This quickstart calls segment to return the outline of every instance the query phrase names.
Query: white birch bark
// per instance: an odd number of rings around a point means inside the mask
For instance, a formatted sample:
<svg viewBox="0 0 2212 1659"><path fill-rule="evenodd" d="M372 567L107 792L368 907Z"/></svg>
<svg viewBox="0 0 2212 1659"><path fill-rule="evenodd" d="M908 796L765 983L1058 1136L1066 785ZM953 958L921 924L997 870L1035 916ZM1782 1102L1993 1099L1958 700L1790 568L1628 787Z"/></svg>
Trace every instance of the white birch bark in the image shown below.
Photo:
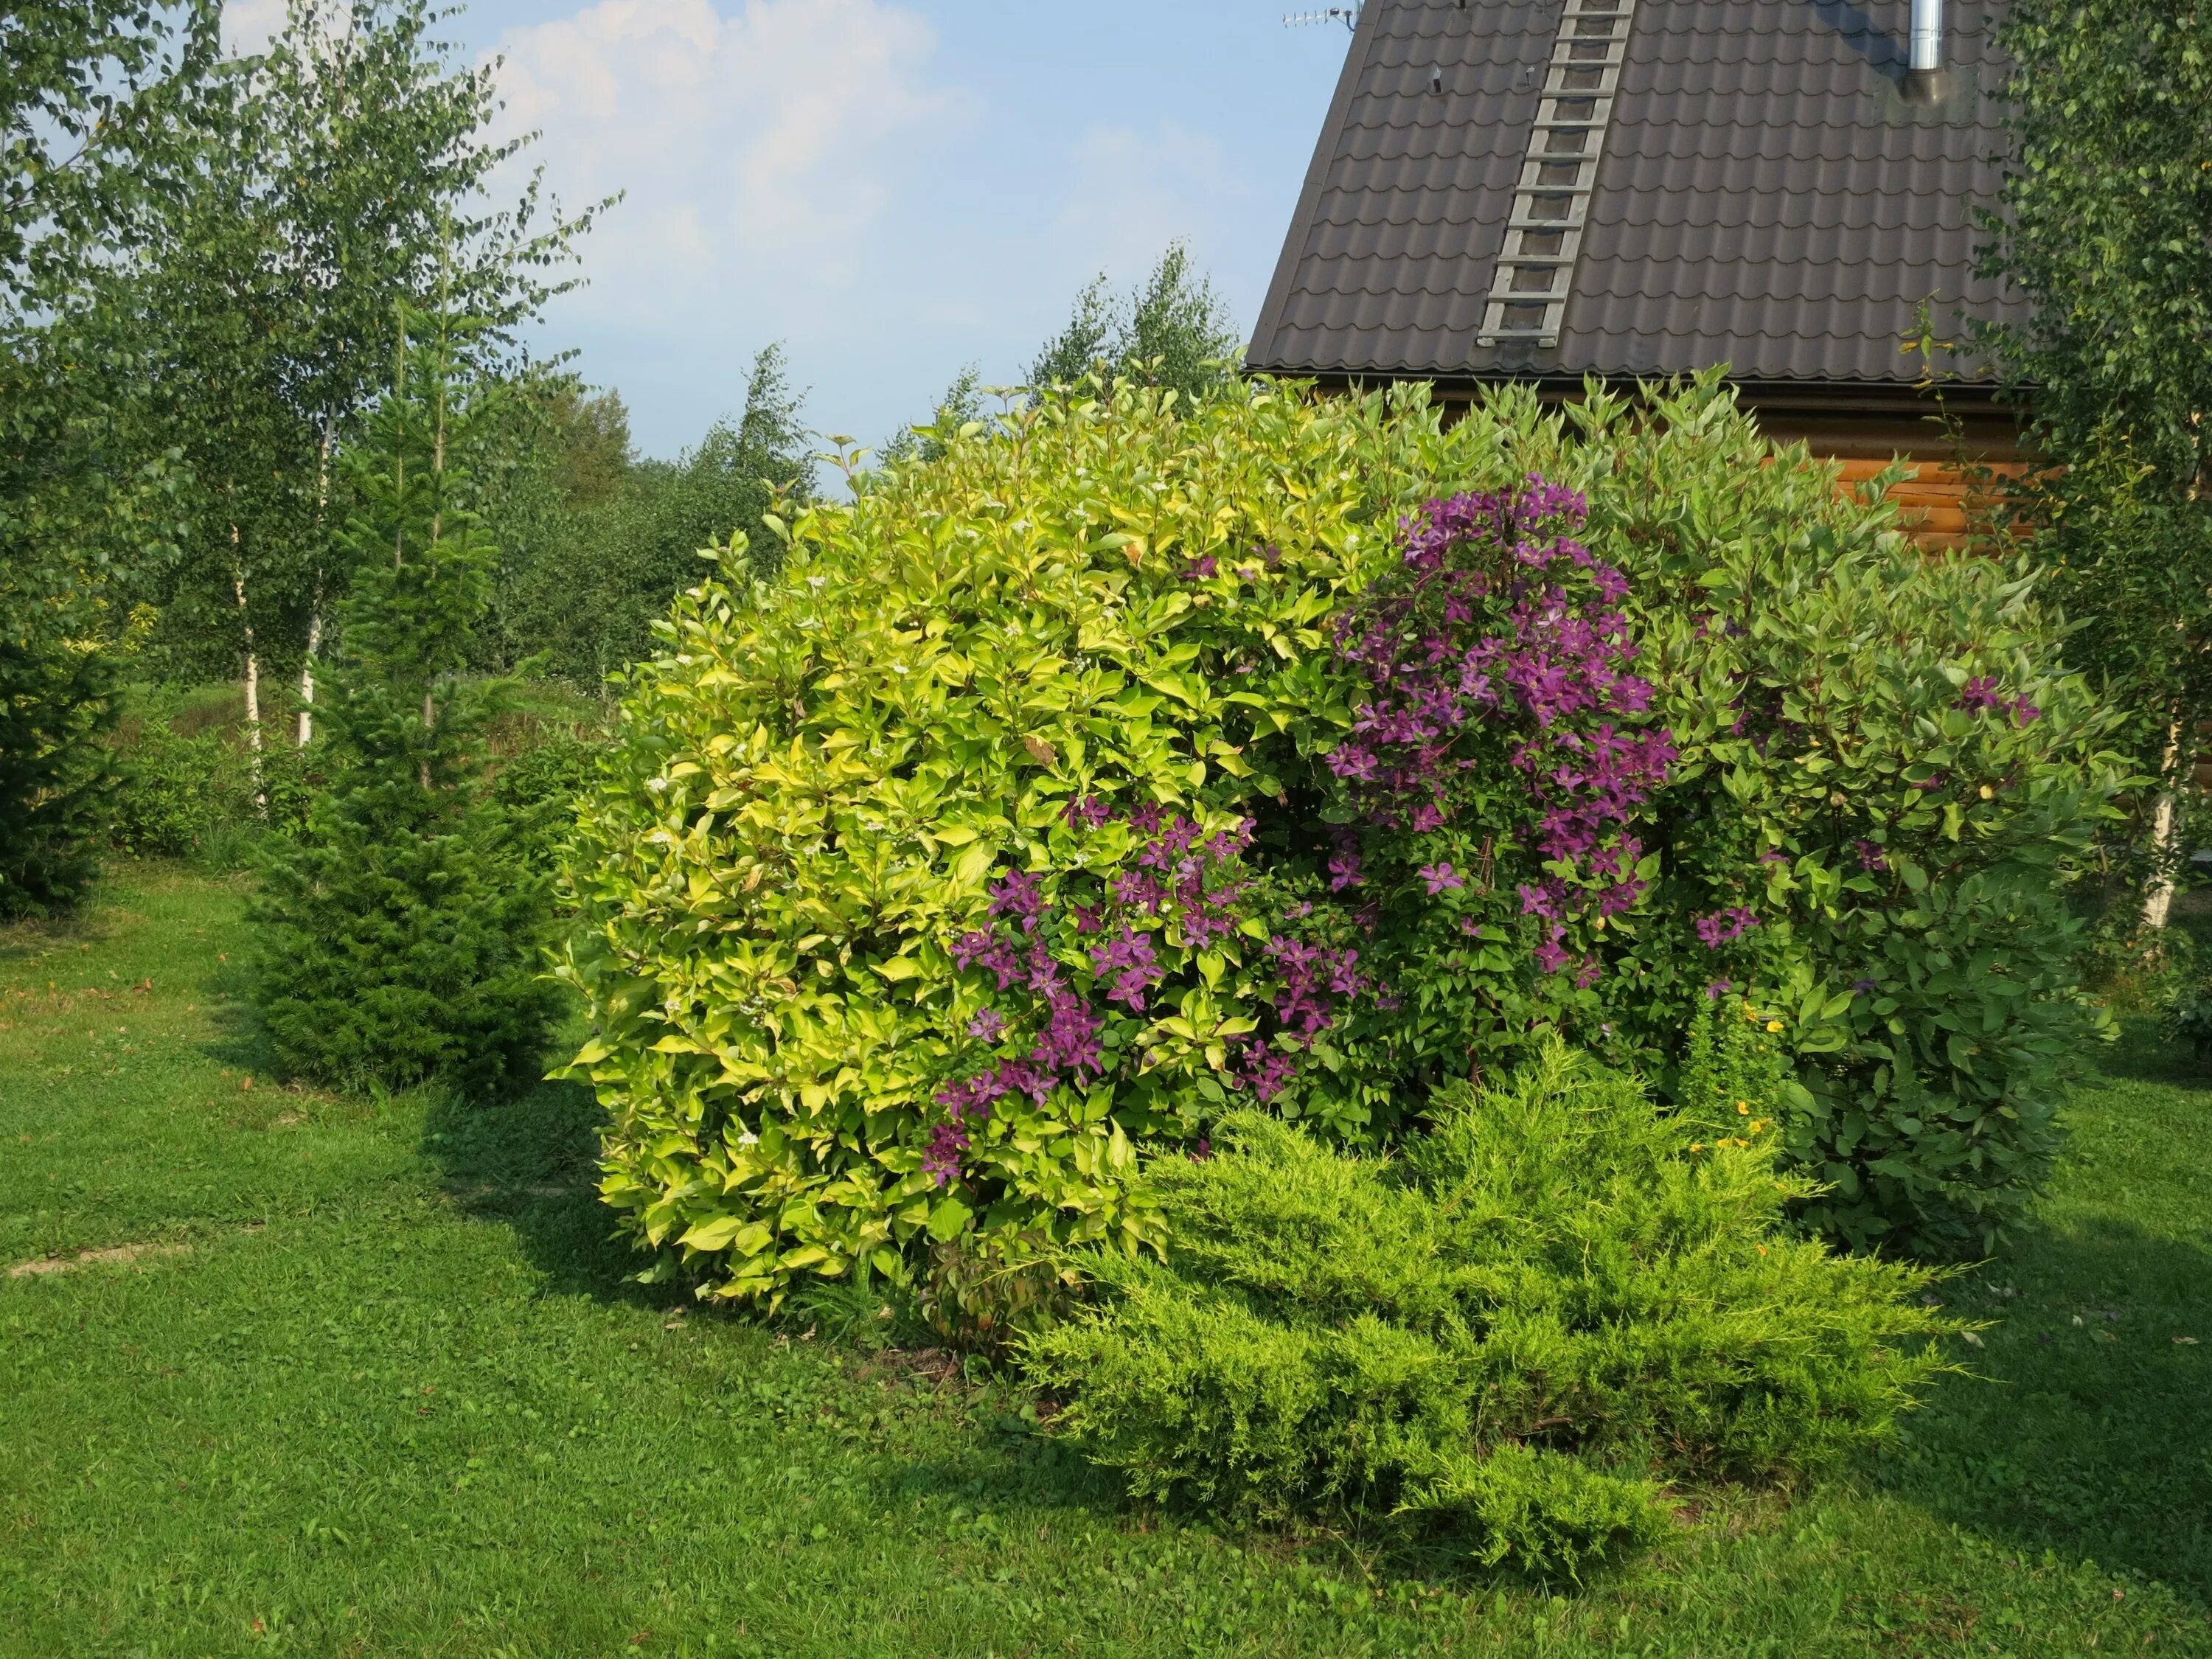
<svg viewBox="0 0 2212 1659"><path fill-rule="evenodd" d="M264 760L264 739L259 697L259 671L254 632L249 617L242 565L234 564L234 592L241 622L244 651L244 697L252 777L256 806L263 818L268 815L268 800ZM231 532L234 550L239 538L235 525Z"/></svg>
<svg viewBox="0 0 2212 1659"><path fill-rule="evenodd" d="M2161 929L2166 925L2174 892L2174 882L2165 865L2170 858L2176 825L2177 803L2172 788L2161 789L2154 806L2152 840L2153 854L2161 863L2145 894L2142 918L2143 927ZM2164 758L2163 775L2171 779L2179 757L2179 727L2172 729Z"/></svg>
<svg viewBox="0 0 2212 1659"><path fill-rule="evenodd" d="M314 666L322 635L323 626L319 598L309 616L305 654L301 669L295 746L304 750L312 738L315 688Z"/></svg>
<svg viewBox="0 0 2212 1659"><path fill-rule="evenodd" d="M306 644L299 682L299 703L295 743L303 750L312 739L315 686L314 669L323 631L323 580L319 568L312 599ZM327 517L331 462L333 447L334 422L326 415L319 443L316 522L318 537L324 532Z"/></svg>

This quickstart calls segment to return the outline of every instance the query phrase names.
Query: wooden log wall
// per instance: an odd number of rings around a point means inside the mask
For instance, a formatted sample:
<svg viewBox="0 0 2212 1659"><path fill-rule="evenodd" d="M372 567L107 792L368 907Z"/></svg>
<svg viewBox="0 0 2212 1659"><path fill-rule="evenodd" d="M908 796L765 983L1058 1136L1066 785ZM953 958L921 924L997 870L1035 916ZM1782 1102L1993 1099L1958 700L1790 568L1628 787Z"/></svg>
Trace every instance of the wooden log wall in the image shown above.
<svg viewBox="0 0 2212 1659"><path fill-rule="evenodd" d="M1908 463L1915 470L1912 477L1888 487L1887 496L1899 506L1904 526L1925 546L1957 547L1967 539L1971 514L1987 508L1986 498L1977 495L1978 483L1953 463L1917 459ZM1891 465L1890 460L1855 458L1842 460L1840 483L1848 489L1875 478ZM1990 472L2018 477L2025 470L2018 462L1989 463Z"/></svg>

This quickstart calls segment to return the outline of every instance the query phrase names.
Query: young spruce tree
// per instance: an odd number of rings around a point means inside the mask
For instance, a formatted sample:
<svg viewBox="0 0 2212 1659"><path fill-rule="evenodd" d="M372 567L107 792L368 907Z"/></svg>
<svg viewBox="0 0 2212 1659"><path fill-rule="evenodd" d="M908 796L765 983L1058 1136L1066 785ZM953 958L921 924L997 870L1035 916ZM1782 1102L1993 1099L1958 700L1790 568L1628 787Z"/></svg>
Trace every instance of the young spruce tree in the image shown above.
<svg viewBox="0 0 2212 1659"><path fill-rule="evenodd" d="M397 385L374 410L347 467L358 511L344 537L352 570L337 654L327 680L328 786L313 801L306 836L267 867L261 901L254 1001L281 1060L298 1075L350 1085L446 1081L477 1092L514 1084L535 1071L553 1012L553 989L540 975L550 915L545 877L531 868L484 783L483 734L502 688L465 678L476 629L489 606L495 549L467 508L465 459L487 407L462 385L455 362L463 325L448 317L419 320L404 311Z"/></svg>

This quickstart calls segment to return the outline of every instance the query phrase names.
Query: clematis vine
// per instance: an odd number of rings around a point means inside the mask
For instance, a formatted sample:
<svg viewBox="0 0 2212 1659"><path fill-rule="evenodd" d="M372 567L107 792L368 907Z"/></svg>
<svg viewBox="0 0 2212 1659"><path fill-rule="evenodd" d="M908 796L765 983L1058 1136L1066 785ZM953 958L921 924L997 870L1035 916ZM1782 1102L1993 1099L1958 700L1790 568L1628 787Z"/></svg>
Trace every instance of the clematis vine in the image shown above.
<svg viewBox="0 0 2212 1659"><path fill-rule="evenodd" d="M1597 960L1567 944L1577 922L1596 926L1635 907L1646 890L1638 871L1646 850L1631 828L1677 758L1671 732L1647 723L1655 689L1639 675L1625 611L1627 580L1576 538L1588 511L1580 494L1533 475L1516 489L1437 499L1401 524L1401 567L1374 586L1338 626L1336 659L1364 682L1350 732L1327 761L1352 800L1381 830L1420 836L1464 823L1490 828L1502 808L1518 815L1516 843L1543 868L1517 885L1521 915L1536 919L1533 958L1545 973L1574 972L1577 984L1592 982ZM1430 897L1467 888L1470 875L1450 861L1435 859L1413 871ZM1356 853L1340 845L1328 868L1337 891L1364 878Z"/></svg>

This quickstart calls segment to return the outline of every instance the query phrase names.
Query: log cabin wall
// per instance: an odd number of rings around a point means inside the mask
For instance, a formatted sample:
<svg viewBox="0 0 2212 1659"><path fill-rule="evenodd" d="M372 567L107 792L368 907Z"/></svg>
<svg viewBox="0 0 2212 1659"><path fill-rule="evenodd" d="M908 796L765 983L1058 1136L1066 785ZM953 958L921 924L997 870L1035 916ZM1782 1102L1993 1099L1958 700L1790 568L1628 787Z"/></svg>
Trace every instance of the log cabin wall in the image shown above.
<svg viewBox="0 0 2212 1659"><path fill-rule="evenodd" d="M1835 398L1801 391L1777 397L1765 388L1739 387L1739 396L1770 441L1778 445L1802 441L1814 457L1841 462L1841 483L1848 488L1874 478L1900 458L1914 468L1911 477L1889 487L1888 495L1900 506L1903 526L1925 546L1950 547L1967 542L1971 520L1987 507L1984 474L2017 477L2026 466L2016 421L1984 396L1956 401L1942 410L1909 388L1877 398ZM1467 384L1445 381L1434 386L1448 423L1464 414L1479 391ZM1581 386L1536 383L1540 399L1554 404L1579 399ZM1321 377L1316 385L1329 393L1372 385L1359 379ZM1613 389L1632 396L1632 382Z"/></svg>
<svg viewBox="0 0 2212 1659"><path fill-rule="evenodd" d="M1872 479L1900 458L1913 465L1912 476L1889 487L1888 496L1899 506L1905 526L1926 546L1957 546L1967 541L1971 519L1988 506L1986 474L2017 477L2026 470L2017 426L2013 417L1984 399L1947 410L1948 421L1935 417L1930 404L1917 398L1899 398L1873 408L1752 398L1746 398L1768 438L1779 444L1802 441L1813 455L1841 462L1841 483L1848 488Z"/></svg>

